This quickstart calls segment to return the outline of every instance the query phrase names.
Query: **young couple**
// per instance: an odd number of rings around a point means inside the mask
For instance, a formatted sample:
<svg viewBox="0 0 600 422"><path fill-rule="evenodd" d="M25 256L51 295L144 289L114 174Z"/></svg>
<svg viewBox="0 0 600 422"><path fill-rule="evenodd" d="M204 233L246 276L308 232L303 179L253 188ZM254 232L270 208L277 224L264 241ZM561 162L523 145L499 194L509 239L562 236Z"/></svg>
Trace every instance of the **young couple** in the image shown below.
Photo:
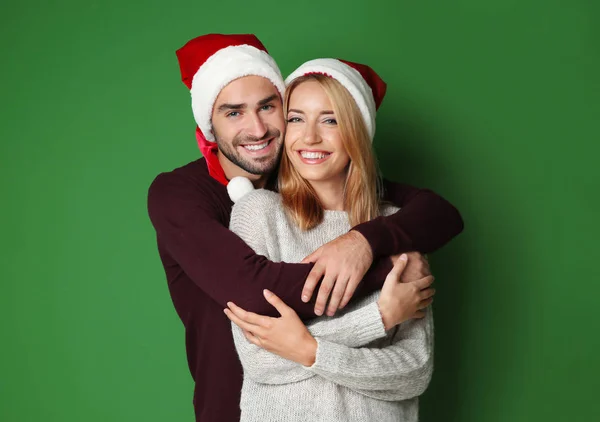
<svg viewBox="0 0 600 422"><path fill-rule="evenodd" d="M303 64L284 81L276 64L256 37L249 35L209 35L193 39L177 52L183 81L191 92L193 114L197 124L196 137L205 158L156 177L150 188L148 204L173 303L185 327L188 363L195 382L194 401L197 421L309 421L418 420L417 396L427 387L432 371L433 324L429 307L433 294L428 264L421 254L434 251L462 231L462 218L453 206L433 192L379 179L372 147L376 110L385 95L385 84L369 66L332 59L318 59ZM261 189L244 194L244 185Z"/></svg>

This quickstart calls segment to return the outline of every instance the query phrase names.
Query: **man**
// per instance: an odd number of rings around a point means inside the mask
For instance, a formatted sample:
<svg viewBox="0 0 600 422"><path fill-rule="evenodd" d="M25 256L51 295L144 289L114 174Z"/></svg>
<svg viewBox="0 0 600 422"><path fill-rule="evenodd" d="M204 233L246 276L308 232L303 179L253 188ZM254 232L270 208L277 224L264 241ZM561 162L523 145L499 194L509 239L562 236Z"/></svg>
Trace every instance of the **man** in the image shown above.
<svg viewBox="0 0 600 422"><path fill-rule="evenodd" d="M249 311L272 316L278 316L261 292L266 288L275 293L304 319L327 312L330 316L353 296L358 297L381 287L391 264L388 256L410 251L429 252L442 246L462 230L462 220L454 207L432 192L387 182L385 198L404 208L399 213L359 225L347 234L322 247L300 264L273 263L256 254L240 239L227 229L232 205L225 186L234 176L246 176L258 187L269 187L278 165L285 127L282 105L284 86L279 69L260 41L252 35L226 35L210 34L193 39L177 52L183 81L191 91L193 113L198 126L196 133L204 158L157 177L150 187L148 203L150 217L156 230L159 252L164 266L173 303L186 329L186 345L189 367L195 382L194 403L197 421L238 421L242 371L233 344L230 323L222 312L229 300ZM316 302L311 295L317 286L319 290ZM415 270L417 279L428 268Z"/></svg>

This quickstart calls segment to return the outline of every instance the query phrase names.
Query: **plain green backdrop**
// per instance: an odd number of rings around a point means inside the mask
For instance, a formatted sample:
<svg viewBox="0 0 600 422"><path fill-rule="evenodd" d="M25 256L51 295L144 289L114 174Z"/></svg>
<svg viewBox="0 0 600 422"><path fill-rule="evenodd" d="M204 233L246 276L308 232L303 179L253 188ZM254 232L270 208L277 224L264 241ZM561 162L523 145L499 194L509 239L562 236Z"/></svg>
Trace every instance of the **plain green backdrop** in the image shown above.
<svg viewBox="0 0 600 422"><path fill-rule="evenodd" d="M390 178L434 189L459 207L466 223L466 232L432 258L436 279L436 369L432 383L421 403L422 421L599 421L600 332L598 244L600 129L600 2L593 0L317 1L310 2L101 1L54 0L25 2L5 0L0 7L1 96L0 155L1 218L0 371L0 420L8 422L43 421L192 421L192 382L186 366L183 328L172 307L146 209L147 188L156 175L198 158L189 93L181 82L174 51L190 39L205 32L257 33L287 75L304 60L335 56L372 65L389 84L388 94L380 111L375 145L384 173Z"/></svg>

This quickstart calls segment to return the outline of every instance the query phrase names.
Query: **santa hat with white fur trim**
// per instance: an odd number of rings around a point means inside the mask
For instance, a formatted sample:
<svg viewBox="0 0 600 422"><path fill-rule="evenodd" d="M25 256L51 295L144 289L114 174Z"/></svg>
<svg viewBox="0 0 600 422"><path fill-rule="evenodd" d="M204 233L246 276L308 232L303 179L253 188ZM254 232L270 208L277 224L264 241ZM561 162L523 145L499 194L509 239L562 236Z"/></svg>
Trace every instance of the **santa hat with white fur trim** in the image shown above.
<svg viewBox="0 0 600 422"><path fill-rule="evenodd" d="M178 59L183 83L190 89L192 100L192 108L195 120L202 133L208 141L215 141L214 136L211 131L212 127L211 122L212 111L216 98L224 87L234 80L246 76L254 75L264 77L270 80L283 97L285 87L281 73L276 63L256 36L249 34L208 34L192 39L176 52Z"/></svg>
<svg viewBox="0 0 600 422"><path fill-rule="evenodd" d="M327 58L322 58L309 61L303 64L288 76L285 81L286 86L290 84L296 79L302 76L312 74L322 74L338 81L347 89L354 99L363 116L367 129L372 141L375 133L375 121L376 111L383 100L386 90L386 84L373 69L366 65L356 63L337 59Z"/></svg>

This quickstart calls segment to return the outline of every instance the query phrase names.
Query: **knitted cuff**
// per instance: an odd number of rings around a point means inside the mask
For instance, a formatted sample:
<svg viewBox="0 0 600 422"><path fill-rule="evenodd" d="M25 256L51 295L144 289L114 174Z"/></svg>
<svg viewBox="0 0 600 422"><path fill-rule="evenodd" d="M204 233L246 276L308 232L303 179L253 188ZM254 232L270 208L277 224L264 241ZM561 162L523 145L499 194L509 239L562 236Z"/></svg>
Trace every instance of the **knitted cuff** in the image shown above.
<svg viewBox="0 0 600 422"><path fill-rule="evenodd" d="M384 337L386 333L377 301L375 301L354 312L358 319L353 337L353 342L354 344L349 347L361 347L377 339Z"/></svg>

